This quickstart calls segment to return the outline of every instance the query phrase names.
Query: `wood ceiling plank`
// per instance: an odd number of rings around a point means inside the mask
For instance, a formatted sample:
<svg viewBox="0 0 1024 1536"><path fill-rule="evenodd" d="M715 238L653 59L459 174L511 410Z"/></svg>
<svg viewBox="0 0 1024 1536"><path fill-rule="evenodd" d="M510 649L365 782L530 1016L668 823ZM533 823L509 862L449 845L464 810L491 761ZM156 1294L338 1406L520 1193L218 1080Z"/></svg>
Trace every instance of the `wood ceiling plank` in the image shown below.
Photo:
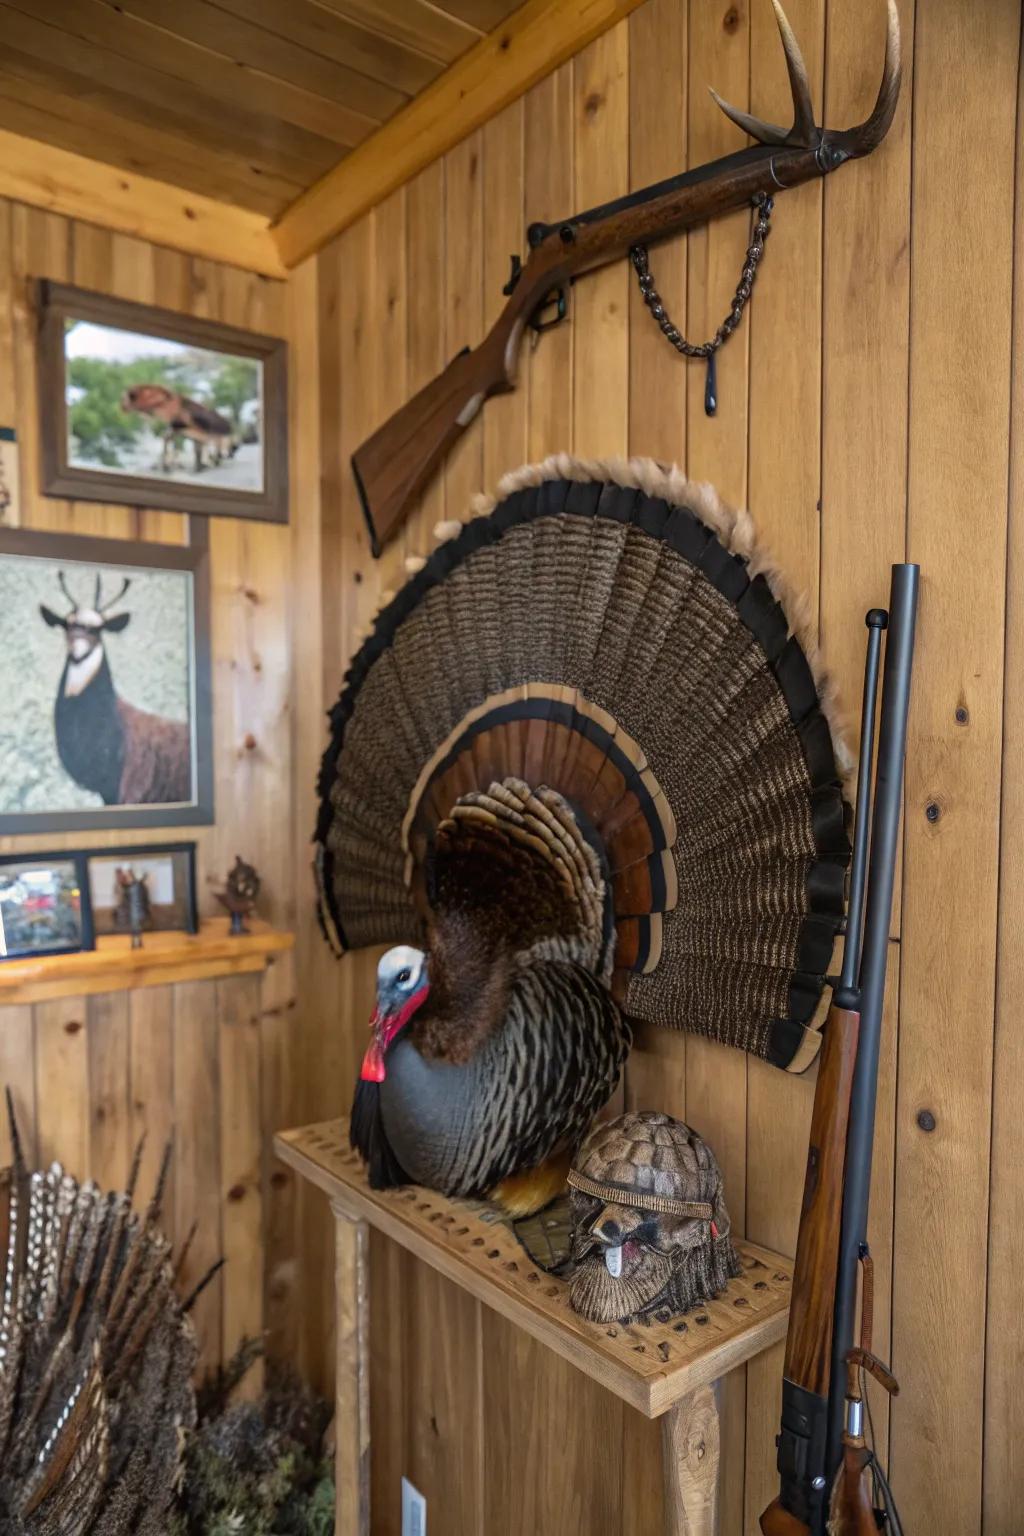
<svg viewBox="0 0 1024 1536"><path fill-rule="evenodd" d="M517 0L444 0L438 8L450 16L476 28L482 33L489 32L499 25L517 9Z"/></svg>
<svg viewBox="0 0 1024 1536"><path fill-rule="evenodd" d="M334 61L411 96L418 92L441 72L441 63L376 32L369 31L331 10L326 10L309 0L217 0L221 8L317 55Z"/></svg>
<svg viewBox="0 0 1024 1536"><path fill-rule="evenodd" d="M226 153L197 156L194 142L172 132L157 128L133 132L117 109L88 100L45 79L45 72L37 63L10 52L4 58L5 73L0 75L0 118L4 127L116 166L267 213L279 211L296 197L295 182L252 167L251 163Z"/></svg>
<svg viewBox="0 0 1024 1536"><path fill-rule="evenodd" d="M320 6L440 61L450 64L482 36L481 30L422 0L313 0Z"/></svg>
<svg viewBox="0 0 1024 1536"><path fill-rule="evenodd" d="M164 25L127 14L119 0L46 0L46 19L135 63L153 64L165 73L208 91L214 98L251 112L255 101L259 102L261 116L272 118L349 149L368 135L376 125L374 120L283 80L238 65L224 56L175 34Z"/></svg>
<svg viewBox="0 0 1024 1536"><path fill-rule="evenodd" d="M85 221L216 261L223 261L268 276L285 276L270 238L266 217L208 198L191 196L172 186L127 172L0 129L0 196Z"/></svg>
<svg viewBox="0 0 1024 1536"><path fill-rule="evenodd" d="M235 64L266 73L343 104L347 108L380 123L405 103L406 95L328 59L323 58L203 0L119 0L126 12L164 26L178 35L228 57Z"/></svg>
<svg viewBox="0 0 1024 1536"><path fill-rule="evenodd" d="M399 114L300 197L278 222L275 233L284 263L290 267L322 247L332 237L441 154L458 143L555 68L636 8L640 0L529 0L509 21L487 36L414 99Z"/></svg>
<svg viewBox="0 0 1024 1536"><path fill-rule="evenodd" d="M13 50L44 65L47 71L64 71L62 87L76 95L108 105L145 130L156 124L165 125L191 139L194 153L231 151L247 162L303 184L316 169L336 158L337 148L328 141L225 104L161 70L134 63L129 71L115 54L38 17L35 12L18 7L33 6L36 0L0 0L0 42L3 46L3 69L8 70ZM56 8L59 0L45 0Z"/></svg>

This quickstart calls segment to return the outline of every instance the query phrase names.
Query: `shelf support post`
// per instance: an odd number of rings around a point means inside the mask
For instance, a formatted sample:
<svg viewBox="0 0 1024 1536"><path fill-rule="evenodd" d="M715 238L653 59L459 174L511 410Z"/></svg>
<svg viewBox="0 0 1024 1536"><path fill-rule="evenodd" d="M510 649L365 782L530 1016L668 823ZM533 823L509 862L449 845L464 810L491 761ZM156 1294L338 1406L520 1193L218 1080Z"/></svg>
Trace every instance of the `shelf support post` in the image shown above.
<svg viewBox="0 0 1024 1536"><path fill-rule="evenodd" d="M718 1536L717 1509L719 1455L719 1418L714 1388L704 1385L668 1409L662 1417L663 1453L665 1489L665 1536Z"/></svg>
<svg viewBox="0 0 1024 1536"><path fill-rule="evenodd" d="M336 1536L370 1536L370 1464L368 1223L353 1216L340 1201L330 1201L335 1220L336 1369L335 1428Z"/></svg>

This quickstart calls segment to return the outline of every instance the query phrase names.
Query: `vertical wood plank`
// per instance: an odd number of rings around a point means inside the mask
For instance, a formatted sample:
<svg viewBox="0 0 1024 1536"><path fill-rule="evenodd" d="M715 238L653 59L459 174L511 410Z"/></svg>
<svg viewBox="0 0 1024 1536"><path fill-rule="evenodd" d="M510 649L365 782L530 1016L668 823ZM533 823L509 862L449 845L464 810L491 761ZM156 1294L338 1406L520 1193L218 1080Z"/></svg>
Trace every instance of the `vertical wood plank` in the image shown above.
<svg viewBox="0 0 1024 1536"><path fill-rule="evenodd" d="M1009 1536L1019 1522L1021 1489L1024 1484L1019 1383L1024 1362L1024 1349L1019 1322L1021 1272L1024 1267L1024 1181L1020 1173L1024 1148L1020 1108L1020 1085L1024 1078L1024 1043L1018 1001L1024 976L1024 928L1022 924L1022 840L1024 836L1024 780L1019 770L1024 739L1024 439L1021 432L1021 412L1024 407L1024 288L1016 277L1013 302L1009 511L1006 589L1006 630L996 992L985 1347L982 1527L987 1536ZM1022 154L1024 123L1018 110L1015 204L1016 229L1024 217L1024 182ZM964 730L971 727L969 712L958 721Z"/></svg>
<svg viewBox="0 0 1024 1536"><path fill-rule="evenodd" d="M88 999L87 1017L89 1145L89 1174L104 1190L120 1190L125 1187L130 1163L129 1068L129 993L121 992L93 996Z"/></svg>
<svg viewBox="0 0 1024 1536"><path fill-rule="evenodd" d="M35 1031L37 1156L41 1167L58 1160L77 1179L88 1177L90 1150L89 1095L89 1060L87 1029L87 1000L83 998L65 998L34 1004Z"/></svg>
<svg viewBox="0 0 1024 1536"><path fill-rule="evenodd" d="M594 272L573 289L573 451L581 457L608 458L627 452L629 403L628 271L621 261ZM573 62L575 206L585 209L624 194L628 190L629 30L623 21L587 47Z"/></svg>
<svg viewBox="0 0 1024 1536"><path fill-rule="evenodd" d="M175 1128L174 1228L181 1240L196 1227L181 1278L183 1292L188 1293L223 1255L221 1223L221 1148L219 1109L221 1091L215 982L180 983L174 986L173 1061ZM191 1313L197 1333L202 1365L208 1368L221 1359L222 1331L221 1305L223 1274L217 1275L198 1299Z"/></svg>
<svg viewBox="0 0 1024 1536"><path fill-rule="evenodd" d="M679 173L686 165L687 95L687 7L674 0L649 0L629 17L629 180L635 190ZM687 371L693 366L670 346L645 305L631 270L627 265L630 387L629 452L685 464ZM687 237L679 236L657 244L651 255L652 269L667 312L682 326L686 313L687 271Z"/></svg>
<svg viewBox="0 0 1024 1536"><path fill-rule="evenodd" d="M857 710L865 650L864 613L887 600L891 564L905 558L909 351L910 163L913 81L913 5L900 5L904 69L900 106L882 151L848 168L849 175L824 187L821 570L819 591L821 641L849 721L851 751L859 748ZM875 1352L885 1359L891 1351L890 1329L899 981L898 955L890 958L879 1079L869 1233L875 1268ZM831 121L857 122L871 93L868 61L882 53L884 15L869 15L852 0L830 5L827 31L825 92ZM889 1408L887 1395L868 1384L880 1447L887 1447ZM900 899L896 894L892 933L900 932Z"/></svg>
<svg viewBox="0 0 1024 1536"><path fill-rule="evenodd" d="M223 1351L229 1358L244 1339L258 1338L263 1330L263 1289L252 1267L263 1246L260 1045L260 978L245 975L216 981L216 997L220 1094L220 1163L223 1204L222 1218L223 1280ZM247 1396L258 1396L263 1381L259 1363L247 1376L240 1390Z"/></svg>
<svg viewBox="0 0 1024 1536"><path fill-rule="evenodd" d="M537 220L551 222L574 208L573 105L573 66L570 62L533 88L525 97L524 152L524 215L526 224ZM528 392L528 427L527 460L537 462L552 453L572 449L572 418L573 336L578 321L570 300L570 321L525 342L520 364Z"/></svg>
<svg viewBox="0 0 1024 1536"><path fill-rule="evenodd" d="M172 1241L179 1244L186 1234L176 1228L174 1190L177 1166L184 1153L175 1125L174 1058L174 1000L171 986L137 989L128 993L129 1067L129 1138L132 1149L142 1141L138 1188L139 1203L148 1202L155 1188L167 1144L172 1143L172 1155L167 1177L161 1224Z"/></svg>
<svg viewBox="0 0 1024 1536"><path fill-rule="evenodd" d="M34 1165L37 1159L35 1047L33 1012L30 1005L7 1005L0 1008L0 1088L10 1090L19 1133L27 1160ZM3 1144L6 1145L7 1130L5 1126Z"/></svg>
<svg viewBox="0 0 1024 1536"><path fill-rule="evenodd" d="M904 1388L892 1411L891 1463L905 1523L915 1528L969 1532L980 1528L984 1357L972 1335L984 1315L991 1114L1006 541L1013 234L1013 162L1008 152L978 160L970 148L976 141L1003 147L1014 142L1020 7L1012 1L966 14L946 0L936 0L918 12L915 39L916 140L913 165L908 548L924 570L919 662L914 690L906 794L895 1218L899 1241L893 1287L893 1364ZM987 362L987 387L979 394L960 365L956 337L965 335ZM961 190L956 221L945 217L942 191L953 179ZM964 83L955 100L942 88L952 69ZM934 1114L936 1129L929 1135L916 1124L923 1108ZM967 730L955 718L958 707L969 711ZM955 870L956 900L948 900L950 872Z"/></svg>

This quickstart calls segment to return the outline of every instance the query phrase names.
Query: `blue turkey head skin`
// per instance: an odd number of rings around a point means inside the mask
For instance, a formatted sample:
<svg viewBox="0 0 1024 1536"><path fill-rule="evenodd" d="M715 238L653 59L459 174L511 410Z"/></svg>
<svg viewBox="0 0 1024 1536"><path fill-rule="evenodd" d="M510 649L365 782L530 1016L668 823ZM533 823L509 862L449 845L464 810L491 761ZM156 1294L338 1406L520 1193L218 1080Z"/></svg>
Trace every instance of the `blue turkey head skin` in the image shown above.
<svg viewBox="0 0 1024 1536"><path fill-rule="evenodd" d="M402 945L392 948L382 956L377 969L377 1004L370 1022L371 1038L360 1074L364 1081L382 1082L386 1074L385 1058L388 1050L429 994L430 987L426 954L417 948Z"/></svg>

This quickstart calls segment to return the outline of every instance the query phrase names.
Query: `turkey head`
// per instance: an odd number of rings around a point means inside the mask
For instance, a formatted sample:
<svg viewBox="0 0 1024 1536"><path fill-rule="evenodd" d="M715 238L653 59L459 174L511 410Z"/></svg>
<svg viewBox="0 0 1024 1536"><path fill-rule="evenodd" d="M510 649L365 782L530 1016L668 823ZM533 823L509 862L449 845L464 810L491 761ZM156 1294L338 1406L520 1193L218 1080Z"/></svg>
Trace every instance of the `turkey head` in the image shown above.
<svg viewBox="0 0 1024 1536"><path fill-rule="evenodd" d="M321 771L316 863L323 930L336 949L386 942L406 949L385 959L368 1059L358 1087L350 1131L376 1183L420 1181L450 1194L480 1195L496 1187L534 1207L546 1188L551 1195L594 1114L612 1093L630 1037L626 1019L698 1032L800 1071L816 1056L823 983L842 916L849 845L825 679L809 656L786 584L758 547L749 515L726 508L711 490L646 461L584 465L561 456L506 478L496 499L436 550L380 615L345 677ZM422 956L426 956L423 994L394 992Z"/></svg>

